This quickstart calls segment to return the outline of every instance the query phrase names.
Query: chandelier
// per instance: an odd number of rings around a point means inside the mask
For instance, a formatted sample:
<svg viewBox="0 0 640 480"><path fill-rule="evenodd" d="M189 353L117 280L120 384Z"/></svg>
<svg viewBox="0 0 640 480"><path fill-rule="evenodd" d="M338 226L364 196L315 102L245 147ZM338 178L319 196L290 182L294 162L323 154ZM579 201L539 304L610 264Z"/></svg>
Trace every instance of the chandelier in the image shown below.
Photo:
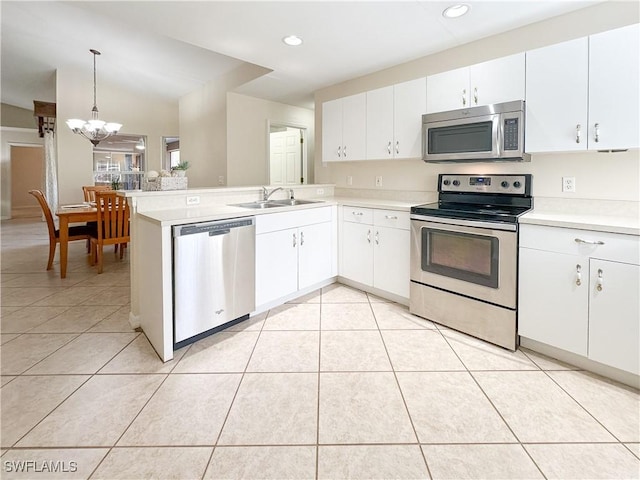
<svg viewBox="0 0 640 480"><path fill-rule="evenodd" d="M90 51L93 55L93 107L91 111L91 119L87 121L79 119L71 119L66 121L67 125L74 133L79 134L85 137L95 146L108 137L117 133L122 126L121 124L99 120L98 115L98 110L96 100L96 55L101 55L101 52L91 48Z"/></svg>

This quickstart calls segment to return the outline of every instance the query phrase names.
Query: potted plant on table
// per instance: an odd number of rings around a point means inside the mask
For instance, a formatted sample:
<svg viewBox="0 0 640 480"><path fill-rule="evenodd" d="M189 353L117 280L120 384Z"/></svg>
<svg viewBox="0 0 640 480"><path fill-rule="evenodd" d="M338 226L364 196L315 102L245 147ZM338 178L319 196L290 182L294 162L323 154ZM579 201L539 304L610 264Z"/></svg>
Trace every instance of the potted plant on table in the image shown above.
<svg viewBox="0 0 640 480"><path fill-rule="evenodd" d="M176 176L183 177L186 175L186 171L189 167L190 166L188 161L182 161L172 168L172 176Z"/></svg>

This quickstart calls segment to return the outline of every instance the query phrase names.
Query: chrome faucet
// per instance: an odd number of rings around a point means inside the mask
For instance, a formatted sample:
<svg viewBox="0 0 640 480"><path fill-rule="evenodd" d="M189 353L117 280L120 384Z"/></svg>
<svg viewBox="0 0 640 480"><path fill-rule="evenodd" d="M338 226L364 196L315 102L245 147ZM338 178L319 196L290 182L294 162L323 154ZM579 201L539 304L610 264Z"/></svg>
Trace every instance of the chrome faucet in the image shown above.
<svg viewBox="0 0 640 480"><path fill-rule="evenodd" d="M294 200L294 191L293 189L289 189L289 198L290 200Z"/></svg>
<svg viewBox="0 0 640 480"><path fill-rule="evenodd" d="M270 196L274 193L279 190L283 190L283 187L278 187L274 189L269 192L266 187L263 186L262 189L262 194L263 198L262 200L266 202L267 201L268 201Z"/></svg>

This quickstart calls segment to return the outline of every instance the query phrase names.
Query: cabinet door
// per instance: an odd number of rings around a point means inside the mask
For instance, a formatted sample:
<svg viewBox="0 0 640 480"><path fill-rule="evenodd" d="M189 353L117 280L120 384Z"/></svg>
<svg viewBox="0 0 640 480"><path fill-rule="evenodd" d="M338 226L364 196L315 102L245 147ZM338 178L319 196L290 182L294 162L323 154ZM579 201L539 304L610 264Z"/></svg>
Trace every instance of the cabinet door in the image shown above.
<svg viewBox="0 0 640 480"><path fill-rule="evenodd" d="M586 356L587 352L588 318L588 273L589 265L587 257L550 252L524 248L519 249L519 288L518 331L519 335L581 355ZM580 285L578 285L578 270L580 270Z"/></svg>
<svg viewBox="0 0 640 480"><path fill-rule="evenodd" d="M375 226L374 231L374 273L373 286L382 290L393 293L405 298L409 298L410 272L410 231L400 229Z"/></svg>
<svg viewBox="0 0 640 480"><path fill-rule="evenodd" d="M343 98L343 139L342 160L366 160L366 94L363 93Z"/></svg>
<svg viewBox="0 0 640 480"><path fill-rule="evenodd" d="M359 282L366 285L373 285L373 227L370 225L347 222L343 222L342 225L342 256L341 275L346 278Z"/></svg>
<svg viewBox="0 0 640 480"><path fill-rule="evenodd" d="M298 260L298 288L302 289L331 278L332 268L332 224L329 222L306 226L299 229Z"/></svg>
<svg viewBox="0 0 640 480"><path fill-rule="evenodd" d="M615 262L590 259L590 284L589 350L588 355L590 359L636 374L640 374L640 309L638 299L640 288L640 266Z"/></svg>
<svg viewBox="0 0 640 480"><path fill-rule="evenodd" d="M588 47L588 37L578 39L526 52L526 135L525 144L527 152L582 151L587 150Z"/></svg>
<svg viewBox="0 0 640 480"><path fill-rule="evenodd" d="M342 99L338 99L322 103L322 149L323 161L333 161L342 160L342 148L343 144L342 133L343 129L342 106Z"/></svg>
<svg viewBox="0 0 640 480"><path fill-rule="evenodd" d="M422 116L426 111L426 78L419 79L395 85L393 89L394 101L393 119L394 131L394 141L392 146L392 150L395 158L420 158L422 145L421 140Z"/></svg>
<svg viewBox="0 0 640 480"><path fill-rule="evenodd" d="M256 235L256 306L262 305L297 291L298 280L297 275L298 269L297 248L297 239L294 245L294 234L297 238L297 229L289 229Z"/></svg>
<svg viewBox="0 0 640 480"><path fill-rule="evenodd" d="M470 66L470 92L471 106L492 104L525 99L525 53L516 54Z"/></svg>
<svg viewBox="0 0 640 480"><path fill-rule="evenodd" d="M366 92L366 99L367 103L366 108L366 136L367 140L366 145L366 153L367 159L386 159L394 157L393 141L394 137L394 86L383 88Z"/></svg>
<svg viewBox="0 0 640 480"><path fill-rule="evenodd" d="M433 75L427 77L427 113L431 113L458 109L470 106L469 99L469 67L461 68Z"/></svg>
<svg viewBox="0 0 640 480"><path fill-rule="evenodd" d="M630 26L589 36L589 149L640 148L640 90L638 86L640 82L640 26L636 24ZM598 124L597 141L596 140L596 124Z"/></svg>

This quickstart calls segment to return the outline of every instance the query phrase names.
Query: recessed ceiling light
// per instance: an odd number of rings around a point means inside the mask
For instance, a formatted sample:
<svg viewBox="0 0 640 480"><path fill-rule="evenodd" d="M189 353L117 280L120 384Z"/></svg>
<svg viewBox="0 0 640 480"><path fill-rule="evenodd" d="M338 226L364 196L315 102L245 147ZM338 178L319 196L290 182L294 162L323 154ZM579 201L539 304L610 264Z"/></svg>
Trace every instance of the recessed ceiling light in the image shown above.
<svg viewBox="0 0 640 480"><path fill-rule="evenodd" d="M290 35L285 37L281 40L287 45L292 46L298 46L302 44L303 40L299 37L295 35Z"/></svg>
<svg viewBox="0 0 640 480"><path fill-rule="evenodd" d="M470 10L470 6L467 4L456 4L458 5L453 5L447 8L443 12L443 16L446 18L457 18L464 15Z"/></svg>

